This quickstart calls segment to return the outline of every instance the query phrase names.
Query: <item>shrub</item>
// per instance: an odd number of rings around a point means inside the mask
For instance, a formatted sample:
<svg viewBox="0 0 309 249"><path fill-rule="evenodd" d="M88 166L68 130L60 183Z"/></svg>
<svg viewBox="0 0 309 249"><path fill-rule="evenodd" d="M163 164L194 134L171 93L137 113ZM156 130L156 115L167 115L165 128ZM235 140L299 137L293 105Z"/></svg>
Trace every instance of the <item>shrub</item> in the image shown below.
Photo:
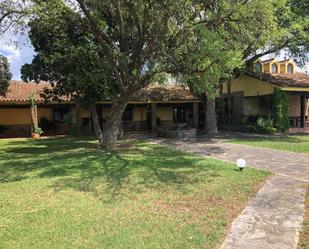
<svg viewBox="0 0 309 249"><path fill-rule="evenodd" d="M255 115L251 115L247 117L249 118L246 119L246 124L256 125L259 118L262 118L267 119L267 116L259 114Z"/></svg>
<svg viewBox="0 0 309 249"><path fill-rule="evenodd" d="M274 127L274 123L273 119L269 119L261 117L260 116L257 120L256 125L256 130L259 132L274 133L278 130Z"/></svg>
<svg viewBox="0 0 309 249"><path fill-rule="evenodd" d="M43 134L43 130L40 128L38 127L34 129L34 133L37 134Z"/></svg>

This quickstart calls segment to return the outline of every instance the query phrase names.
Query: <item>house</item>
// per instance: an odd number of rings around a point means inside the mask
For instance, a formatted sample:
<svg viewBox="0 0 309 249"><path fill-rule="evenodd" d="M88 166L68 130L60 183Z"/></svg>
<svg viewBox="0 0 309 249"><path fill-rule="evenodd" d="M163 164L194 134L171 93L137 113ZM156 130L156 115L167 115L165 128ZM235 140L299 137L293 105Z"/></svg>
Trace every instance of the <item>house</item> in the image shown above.
<svg viewBox="0 0 309 249"><path fill-rule="evenodd" d="M38 117L39 123L45 122L38 126L46 126L46 121L53 127L44 133L48 135L53 135L68 134L75 124L77 111L82 120L83 130L92 132L92 123L89 110L82 108L78 110L75 103L68 98L64 99L60 102L51 101L46 103L40 94L47 88L51 88L51 84L43 82L38 84L19 81L11 81L7 93L5 97L0 97L0 137L27 137L31 135L32 123L30 109L30 96L34 93L38 108ZM198 128L198 121L201 110L200 101L190 93L189 89L179 85L160 86L156 85L147 87L135 93L130 99L126 109L123 115L123 127L124 131L140 131L155 130L157 126L167 127L179 123L185 123L189 126ZM109 101L101 101L97 105L99 120L103 127L105 119L109 117L111 104Z"/></svg>
<svg viewBox="0 0 309 249"><path fill-rule="evenodd" d="M252 70L245 73L238 78L229 83L224 83L221 92L226 99L229 94L232 100L232 116L234 122L244 122L248 117L261 114L271 116L272 110L271 97L276 87L289 94L289 115L293 131L309 130L309 105L308 101L309 93L309 76L296 71L296 64L291 60L278 61L274 59L265 61L257 60ZM68 98L64 98L61 102L52 101L46 102L41 96L41 92L52 87L49 83L43 82L38 84L19 81L11 81L6 96L0 98L0 137L27 137L31 135L32 125L30 109L30 97L33 93L38 106L38 114L39 126L45 129L45 134L52 135L68 134L73 131L77 116L81 117L84 133L92 132L92 122L90 112L86 109L80 108ZM186 123L189 127L199 128L203 127L204 113L200 100L191 94L188 88L175 84L162 86L156 85L149 86L135 93L130 99L122 118L123 127L124 131L154 131L158 126L169 127L179 123ZM100 123L104 128L104 121L110 116L111 106L110 101L102 101L96 104Z"/></svg>
<svg viewBox="0 0 309 249"><path fill-rule="evenodd" d="M276 87L289 94L289 114L292 131L298 131L309 130L309 107L308 103L309 93L309 76L305 74L296 71L296 65L293 60L288 60L278 61L274 59L269 60L263 61L259 60L255 62L253 70L248 71L236 79L229 83L225 81L222 91L225 97L230 93L232 97L232 114L234 122L244 122L248 117L260 114L268 116L272 115L272 110L271 97Z"/></svg>

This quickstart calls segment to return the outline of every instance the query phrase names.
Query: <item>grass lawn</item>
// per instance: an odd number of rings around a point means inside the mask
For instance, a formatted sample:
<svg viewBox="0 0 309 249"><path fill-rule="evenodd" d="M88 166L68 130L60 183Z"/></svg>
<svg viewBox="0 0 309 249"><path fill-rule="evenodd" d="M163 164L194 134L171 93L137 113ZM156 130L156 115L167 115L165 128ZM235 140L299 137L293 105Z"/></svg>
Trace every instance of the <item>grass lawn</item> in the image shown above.
<svg viewBox="0 0 309 249"><path fill-rule="evenodd" d="M298 249L309 249L309 185L307 188L307 191L305 203L305 214L304 218L303 229L300 235L300 239L298 247Z"/></svg>
<svg viewBox="0 0 309 249"><path fill-rule="evenodd" d="M143 142L122 142L116 152L106 152L96 149L95 141L90 139L80 140L72 138L56 138L37 140L0 140L0 248L135 248L208 248L213 249L219 246L232 221L258 189L269 173L248 168L242 174L229 164Z"/></svg>
<svg viewBox="0 0 309 249"><path fill-rule="evenodd" d="M236 139L232 139L227 142L232 143L233 143L246 145L258 147L265 147L279 150L295 152L302 153L309 153L309 135L303 135L301 136L288 136L276 137L272 136L254 137L247 137Z"/></svg>

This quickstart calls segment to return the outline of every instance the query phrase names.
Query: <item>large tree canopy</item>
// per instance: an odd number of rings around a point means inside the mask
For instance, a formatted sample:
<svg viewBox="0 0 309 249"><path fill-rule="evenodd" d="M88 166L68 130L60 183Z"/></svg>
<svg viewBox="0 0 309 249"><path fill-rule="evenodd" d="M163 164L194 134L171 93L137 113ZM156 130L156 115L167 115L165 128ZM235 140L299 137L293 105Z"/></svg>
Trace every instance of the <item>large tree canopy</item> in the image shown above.
<svg viewBox="0 0 309 249"><path fill-rule="evenodd" d="M216 133L217 129L214 100L220 83L225 79L231 77L235 69L244 67L243 57L248 44L256 41L256 49L260 49L268 45L277 28L274 16L275 6L272 1L266 1L254 0L252 1L218 1L216 8L210 10L204 14L207 21L202 17L199 25L195 26L194 39L189 49L186 45L171 54L171 59L169 65L177 72L181 82L187 84L193 93L200 97L206 112L204 123L205 129L208 133ZM181 70L176 70L178 66L182 66ZM259 41L256 40L259 36ZM212 18L207 17L212 16Z"/></svg>
<svg viewBox="0 0 309 249"><path fill-rule="evenodd" d="M224 25L231 21L232 13L239 7L247 4L246 0L232 1L189 1L185 0L177 1L109 1L105 2L92 0L86 1L80 0L72 1L53 0L48 1L33 2L33 16L29 22L30 32L30 38L37 54L31 65L26 65L22 71L24 79L35 80L48 80L56 83L57 94L69 94L85 100L111 99L112 103L112 110L111 119L106 122L102 144L109 148L114 146L119 128L123 111L130 96L133 92L149 84L158 73L165 72L192 74L208 72L203 76L205 80L212 78L217 79L230 72L239 62L239 56L236 43L226 46ZM199 59L195 66L193 59ZM239 21L247 21L242 17Z"/></svg>
<svg viewBox="0 0 309 249"><path fill-rule="evenodd" d="M189 85L193 92L200 96L206 111L205 128L209 133L213 133L217 131L213 97L217 92L219 85L230 78L238 77L245 70L252 70L254 62L262 56L274 53L281 53L283 48L288 56L292 57L301 65L305 63L308 59L309 43L309 14L306 1L283 0L279 1L257 1L237 2L231 5L230 1L219 1L217 12L218 11L229 18L223 19L222 25L215 25L219 22L213 22L207 25L207 29L212 31L213 36L207 34L204 39L200 40L200 48L199 53L188 52L186 62L196 67L201 67L206 60L213 65L202 73L197 73L189 74L181 71L181 81ZM210 46L216 45L222 49L215 49ZM203 33L207 32L203 27ZM231 106L230 100L227 106Z"/></svg>
<svg viewBox="0 0 309 249"><path fill-rule="evenodd" d="M8 60L7 59L5 56L0 55L0 95L4 96L6 92L9 85L9 81L11 80L12 74L10 73Z"/></svg>
<svg viewBox="0 0 309 249"><path fill-rule="evenodd" d="M164 71L163 62L171 50L175 50L181 44L185 44L191 37L190 33L195 19L201 11L210 7L212 1L202 1L194 4L190 1L185 0L177 1L99 1L93 0L89 1L79 0L74 1L50 0L46 1L32 2L33 15L29 23L31 41L38 53L31 65L26 65L22 70L24 79L47 80L54 82L59 94L77 94L80 98L88 100L90 95L94 100L103 99L110 99L112 103L111 119L106 122L104 132L104 145L109 148L114 146L121 121L122 114L129 98L133 92L147 86L158 73Z"/></svg>

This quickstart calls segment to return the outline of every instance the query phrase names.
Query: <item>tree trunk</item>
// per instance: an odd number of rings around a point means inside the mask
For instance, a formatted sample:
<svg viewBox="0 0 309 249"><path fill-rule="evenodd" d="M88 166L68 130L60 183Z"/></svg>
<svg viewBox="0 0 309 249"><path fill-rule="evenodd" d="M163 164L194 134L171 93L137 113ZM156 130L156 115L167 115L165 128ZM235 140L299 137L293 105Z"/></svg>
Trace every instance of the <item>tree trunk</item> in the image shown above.
<svg viewBox="0 0 309 249"><path fill-rule="evenodd" d="M211 98L210 98L205 94L202 101L205 112L204 128L207 134L216 134L218 133L217 124L217 119L215 107L215 99Z"/></svg>
<svg viewBox="0 0 309 249"><path fill-rule="evenodd" d="M103 149L104 145L103 133L99 123L98 113L97 112L96 105L91 105L90 107L91 117L93 122L93 126L94 128L95 134L99 141L99 145L101 149L102 147Z"/></svg>
<svg viewBox="0 0 309 249"><path fill-rule="evenodd" d="M127 104L127 98L125 97L120 98L118 101L113 103L112 107L112 111L110 119L107 120L103 130L104 146L105 149L110 150L114 149L116 145L118 136L119 135L122 123L122 116Z"/></svg>
<svg viewBox="0 0 309 249"><path fill-rule="evenodd" d="M227 115L228 123L231 124L232 122L232 100L231 87L232 81L230 78L227 82Z"/></svg>
<svg viewBox="0 0 309 249"><path fill-rule="evenodd" d="M37 110L37 106L36 104L32 104L31 107L31 116L33 128L33 132L35 132L35 131L38 127L38 117Z"/></svg>

